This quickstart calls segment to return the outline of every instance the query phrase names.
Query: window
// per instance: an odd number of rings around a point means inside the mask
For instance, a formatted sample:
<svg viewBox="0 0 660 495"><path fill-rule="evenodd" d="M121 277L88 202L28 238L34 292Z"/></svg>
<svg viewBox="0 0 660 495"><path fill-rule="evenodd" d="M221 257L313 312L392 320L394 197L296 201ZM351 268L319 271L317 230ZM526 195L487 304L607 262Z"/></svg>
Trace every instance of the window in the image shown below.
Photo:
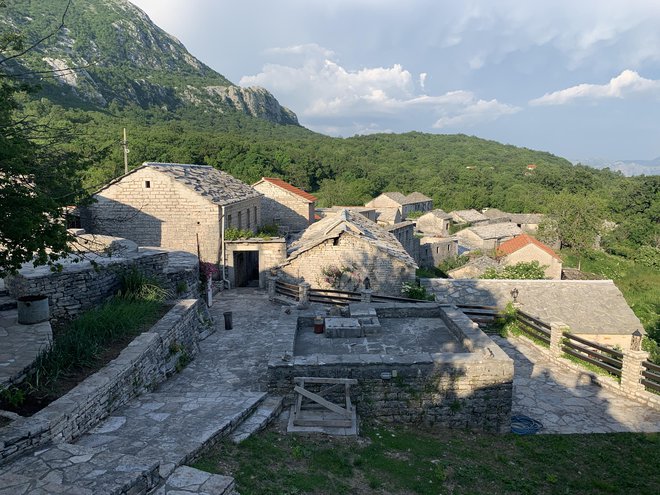
<svg viewBox="0 0 660 495"><path fill-rule="evenodd" d="M144 184L145 188L150 188L150 181L145 181Z"/></svg>
<svg viewBox="0 0 660 495"><path fill-rule="evenodd" d="M254 210L254 220L255 226L258 226L259 224L258 219L257 208L255 205Z"/></svg>
<svg viewBox="0 0 660 495"><path fill-rule="evenodd" d="M233 215L229 214L227 216L226 226L225 227L227 228L231 228L232 216Z"/></svg>
<svg viewBox="0 0 660 495"><path fill-rule="evenodd" d="M238 213L238 226L237 226L239 230L242 229L242 213L240 210Z"/></svg>

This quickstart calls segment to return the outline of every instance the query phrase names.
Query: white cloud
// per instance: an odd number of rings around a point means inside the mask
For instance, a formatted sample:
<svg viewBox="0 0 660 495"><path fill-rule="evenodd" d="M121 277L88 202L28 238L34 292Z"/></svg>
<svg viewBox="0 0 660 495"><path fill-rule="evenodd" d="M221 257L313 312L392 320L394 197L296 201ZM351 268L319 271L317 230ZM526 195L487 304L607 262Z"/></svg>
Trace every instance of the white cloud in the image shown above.
<svg viewBox="0 0 660 495"><path fill-rule="evenodd" d="M660 94L660 80L653 80L642 77L636 71L630 70L624 70L617 76L613 78L606 84L599 85L595 84L581 84L561 90L546 94L541 97L531 100L529 105L562 105L578 99L591 99L624 98L633 94L648 93L655 93Z"/></svg>
<svg viewBox="0 0 660 495"><path fill-rule="evenodd" d="M268 54L300 54L304 60L296 65L266 64L258 74L241 78L240 85L257 85L267 87L283 102L297 112L302 122L318 129L335 131L337 118L353 124L342 126L344 132L349 129L356 133L376 132L373 123L374 119L383 119L393 121L416 120L419 127L427 127L435 123L435 127L459 127L473 125L483 121L491 121L501 116L516 112L517 108L494 100L486 101L478 99L472 92L463 90L452 91L439 95L418 94L418 88L424 91L428 75L425 71L418 75L418 87L411 73L398 63L388 67L370 67L353 70L347 69L334 60L333 52L315 44L269 49Z"/></svg>
<svg viewBox="0 0 660 495"><path fill-rule="evenodd" d="M473 99L468 105L454 112L450 112L436 121L433 126L435 128L459 128L476 124L493 121L503 116L513 114L518 112L521 108L498 102L496 99L487 101Z"/></svg>
<svg viewBox="0 0 660 495"><path fill-rule="evenodd" d="M428 74L425 72L423 72L419 74L419 83L422 90L425 90L425 85Z"/></svg>

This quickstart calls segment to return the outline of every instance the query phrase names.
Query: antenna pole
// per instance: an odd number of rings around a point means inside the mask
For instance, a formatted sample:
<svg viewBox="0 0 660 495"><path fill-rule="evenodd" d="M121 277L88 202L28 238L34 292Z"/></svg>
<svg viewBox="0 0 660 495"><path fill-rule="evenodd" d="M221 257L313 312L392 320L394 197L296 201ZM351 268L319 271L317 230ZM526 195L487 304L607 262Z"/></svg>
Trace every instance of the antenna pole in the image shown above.
<svg viewBox="0 0 660 495"><path fill-rule="evenodd" d="M128 174L128 155L129 151L128 147L127 134L126 128L124 128L123 131L123 140L121 144L122 144L124 156L124 174Z"/></svg>

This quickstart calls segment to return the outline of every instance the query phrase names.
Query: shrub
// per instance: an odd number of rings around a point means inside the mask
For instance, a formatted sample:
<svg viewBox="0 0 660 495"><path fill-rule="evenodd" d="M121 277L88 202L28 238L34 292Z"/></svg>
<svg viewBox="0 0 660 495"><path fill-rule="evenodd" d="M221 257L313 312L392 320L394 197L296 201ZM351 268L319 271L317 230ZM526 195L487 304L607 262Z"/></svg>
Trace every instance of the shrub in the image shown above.
<svg viewBox="0 0 660 495"><path fill-rule="evenodd" d="M480 278L483 279L526 279L530 280L535 279L544 279L546 265L542 266L538 261L534 261L530 262L520 262L514 265L507 266L502 269L488 268Z"/></svg>
<svg viewBox="0 0 660 495"><path fill-rule="evenodd" d="M426 287L411 283L403 283L401 292L404 296L411 299L434 301L436 296L427 292Z"/></svg>
<svg viewBox="0 0 660 495"><path fill-rule="evenodd" d="M139 300L161 302L168 298L170 294L160 285L159 281L154 278L148 277L134 267L122 273L120 279L120 283L121 287L117 294L118 297L128 300Z"/></svg>

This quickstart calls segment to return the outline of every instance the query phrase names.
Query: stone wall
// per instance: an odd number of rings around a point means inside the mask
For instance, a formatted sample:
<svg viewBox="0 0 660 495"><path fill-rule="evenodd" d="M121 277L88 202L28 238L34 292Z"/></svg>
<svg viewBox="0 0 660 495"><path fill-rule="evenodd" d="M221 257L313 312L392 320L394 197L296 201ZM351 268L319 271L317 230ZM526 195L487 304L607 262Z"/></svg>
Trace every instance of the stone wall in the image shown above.
<svg viewBox="0 0 660 495"><path fill-rule="evenodd" d="M15 298L27 295L47 295L49 299L51 318L55 320L71 319L86 310L97 306L116 293L120 286L121 273L135 268L147 277L160 278L165 281L163 274L168 263L168 253L156 250L142 250L138 253L117 258L97 257L90 255L90 260L82 261L78 263L66 263L61 272L53 272L48 267L30 268L22 269L18 275L7 278L5 282L10 295Z"/></svg>
<svg viewBox="0 0 660 495"><path fill-rule="evenodd" d="M407 264L377 248L372 243L353 236L341 235L335 245L333 239L328 240L301 254L285 264L279 267L282 274L292 282L305 281L315 288L328 288L322 270L331 266L338 267L355 267L353 274L357 284L361 287L364 279L369 276L372 289L376 292L395 295L400 295L402 284L406 282L414 283L415 279L415 266ZM356 287L350 286L346 290L352 290Z"/></svg>
<svg viewBox="0 0 660 495"><path fill-rule="evenodd" d="M512 397L513 362L499 347L462 313L454 308L442 308L436 304L425 304L418 308L412 304L375 305L379 318L394 317L441 317L455 335L471 353L423 353L400 356L370 354L293 356L293 345L298 322L308 324L313 312L293 312L280 318L278 334L289 335L291 345L284 337L274 346L269 363L269 391L285 396L292 401L293 377L337 377L358 379L358 385L351 388L351 398L361 416L393 422L419 423L455 428L468 428L501 432L509 432Z"/></svg>
<svg viewBox="0 0 660 495"><path fill-rule="evenodd" d="M0 431L0 462L52 441L71 442L92 428L113 411L126 404L134 397L145 391L151 390L195 356L198 351L198 341L213 330L205 306L196 299L180 301L157 323L148 331L138 336L121 352L119 356L98 372L91 376L65 395L34 415L16 420Z"/></svg>
<svg viewBox="0 0 660 495"><path fill-rule="evenodd" d="M297 232L306 229L314 220L315 204L304 199L299 196L289 192L267 181L263 181L253 186L256 190L264 195L261 199L262 209L262 220L264 225L272 224L287 227L292 232Z"/></svg>

